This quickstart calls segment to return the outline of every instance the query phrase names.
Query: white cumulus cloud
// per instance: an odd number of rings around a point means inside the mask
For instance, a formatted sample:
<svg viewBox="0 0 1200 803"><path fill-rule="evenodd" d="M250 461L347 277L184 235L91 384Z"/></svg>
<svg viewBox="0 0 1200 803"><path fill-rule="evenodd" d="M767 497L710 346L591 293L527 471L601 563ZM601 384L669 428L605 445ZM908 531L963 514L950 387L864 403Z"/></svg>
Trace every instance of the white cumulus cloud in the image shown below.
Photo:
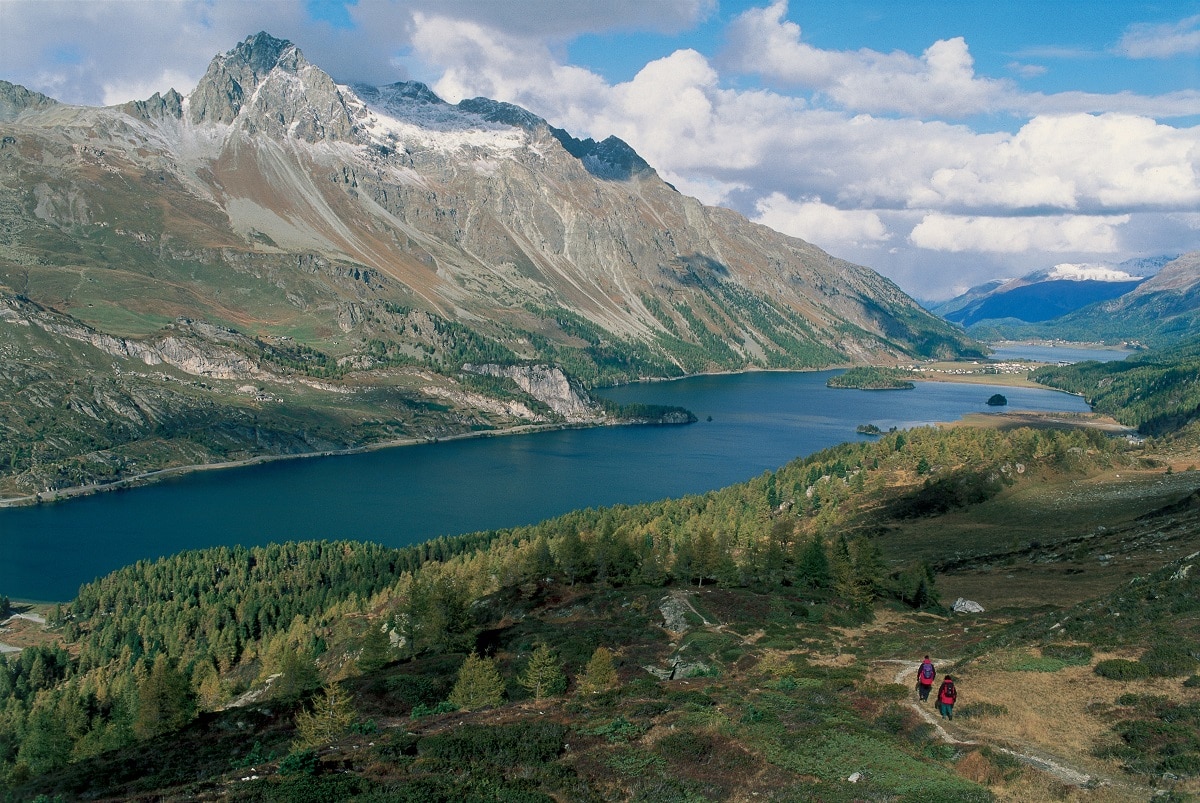
<svg viewBox="0 0 1200 803"><path fill-rule="evenodd" d="M735 68L764 76L782 83L815 90L846 109L876 113L895 112L920 116L963 116L996 109L1013 90L1008 81L976 77L973 59L962 37L933 42L919 57L902 52L883 53L867 49L855 51L832 51L819 49L802 41L801 26L784 19L789 7L786 0L778 0L770 6L745 11L730 25L728 58Z"/></svg>
<svg viewBox="0 0 1200 803"><path fill-rule="evenodd" d="M869 244L881 244L893 236L877 213L867 210L842 210L816 200L793 201L780 193L773 193L757 202L757 214L755 221L781 232L806 240L827 249L848 246L862 247Z"/></svg>
<svg viewBox="0 0 1200 803"><path fill-rule="evenodd" d="M1100 217L1072 215L1048 217L1026 217L1020 218L950 215L935 213L928 215L914 228L909 237L910 242L918 247L938 251L959 252L970 251L1016 253L1033 251L1049 253L1112 253L1118 250L1118 228L1130 221L1129 215Z"/></svg>

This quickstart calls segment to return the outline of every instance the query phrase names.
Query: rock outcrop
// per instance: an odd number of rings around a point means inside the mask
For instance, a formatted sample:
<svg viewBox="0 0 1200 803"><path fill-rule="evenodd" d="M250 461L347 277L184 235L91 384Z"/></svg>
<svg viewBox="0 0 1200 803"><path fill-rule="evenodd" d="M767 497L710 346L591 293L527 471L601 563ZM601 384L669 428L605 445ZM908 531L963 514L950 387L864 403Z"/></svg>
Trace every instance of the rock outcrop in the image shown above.
<svg viewBox="0 0 1200 803"><path fill-rule="evenodd" d="M595 405L585 390L576 382L572 382L560 368L546 365L511 366L464 364L464 372L482 375L509 378L523 391L533 398L543 403L555 413L570 421L594 420L597 416Z"/></svg>

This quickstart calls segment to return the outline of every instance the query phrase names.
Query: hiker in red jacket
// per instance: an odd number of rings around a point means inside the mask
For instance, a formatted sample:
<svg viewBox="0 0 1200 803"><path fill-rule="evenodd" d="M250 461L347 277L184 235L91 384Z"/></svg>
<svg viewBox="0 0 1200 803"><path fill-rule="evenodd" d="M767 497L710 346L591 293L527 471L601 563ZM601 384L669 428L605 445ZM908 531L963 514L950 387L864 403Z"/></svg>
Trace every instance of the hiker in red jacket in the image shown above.
<svg viewBox="0 0 1200 803"><path fill-rule="evenodd" d="M952 720L952 710L957 698L957 693L955 685L951 676L946 676L938 692L937 703L941 717Z"/></svg>
<svg viewBox="0 0 1200 803"><path fill-rule="evenodd" d="M927 701L936 675L935 669L928 655L927 654L917 670L917 689L920 701L924 702Z"/></svg>

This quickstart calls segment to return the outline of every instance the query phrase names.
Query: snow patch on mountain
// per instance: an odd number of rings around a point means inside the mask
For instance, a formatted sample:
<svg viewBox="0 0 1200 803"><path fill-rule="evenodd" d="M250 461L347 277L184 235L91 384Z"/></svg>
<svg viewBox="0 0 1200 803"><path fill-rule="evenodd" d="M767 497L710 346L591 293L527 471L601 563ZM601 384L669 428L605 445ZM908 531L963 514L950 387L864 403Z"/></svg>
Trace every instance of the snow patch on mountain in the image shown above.
<svg viewBox="0 0 1200 803"><path fill-rule="evenodd" d="M393 150L421 149L452 153L468 149L486 150L498 156L509 155L528 144L528 136L524 129L489 121L479 115L461 110L442 101L430 92L426 95L410 88L414 85L399 84L382 87L356 86L338 86L360 130L373 144Z"/></svg>
<svg viewBox="0 0 1200 803"><path fill-rule="evenodd" d="M1107 264L1089 263L1061 263L1052 267L1044 276L1048 280L1122 282L1137 281L1145 277L1133 275L1125 271Z"/></svg>

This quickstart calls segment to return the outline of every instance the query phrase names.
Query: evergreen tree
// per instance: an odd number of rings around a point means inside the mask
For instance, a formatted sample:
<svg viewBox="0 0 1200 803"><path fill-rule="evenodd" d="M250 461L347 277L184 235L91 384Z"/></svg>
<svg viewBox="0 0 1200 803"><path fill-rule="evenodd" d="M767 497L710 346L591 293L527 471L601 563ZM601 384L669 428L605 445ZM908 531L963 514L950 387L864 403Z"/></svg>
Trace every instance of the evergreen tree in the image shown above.
<svg viewBox="0 0 1200 803"><path fill-rule="evenodd" d="M466 711L497 706L503 702L504 692L504 682L493 659L483 658L473 651L464 661L458 672L456 683L449 696L449 701L460 709Z"/></svg>
<svg viewBox="0 0 1200 803"><path fill-rule="evenodd" d="M613 653L607 647L601 646L596 648L583 673L577 677L577 684L579 692L583 694L595 694L618 686L619 681L613 660Z"/></svg>
<svg viewBox="0 0 1200 803"><path fill-rule="evenodd" d="M830 563L823 541L819 536L813 535L802 547L798 557L796 570L798 583L810 589L817 590L828 589L832 584L833 580Z"/></svg>
<svg viewBox="0 0 1200 803"><path fill-rule="evenodd" d="M574 527L568 526L563 534L558 540L554 552L559 568L570 585L574 585L578 579L581 579L586 571L589 550L582 540Z"/></svg>
<svg viewBox="0 0 1200 803"><path fill-rule="evenodd" d="M554 571L554 558L551 551L548 540L544 534L539 533L536 539L529 547L522 570L528 579L538 581L551 576Z"/></svg>
<svg viewBox="0 0 1200 803"><path fill-rule="evenodd" d="M323 694L316 699L312 710L303 710L298 713L295 720L297 735L294 745L297 749L311 748L330 743L346 732L357 716L351 696L338 684L334 683L324 689Z"/></svg>
<svg viewBox="0 0 1200 803"><path fill-rule="evenodd" d="M194 717L196 708L194 695L187 678L175 668L164 653L159 653L155 659L152 668L138 681L136 711L133 727L134 735L140 739L149 739L179 729Z"/></svg>
<svg viewBox="0 0 1200 803"><path fill-rule="evenodd" d="M391 661L393 651L388 632L386 623L369 623L363 640L360 654L357 660L358 667L364 673L372 673L382 668Z"/></svg>
<svg viewBox="0 0 1200 803"><path fill-rule="evenodd" d="M523 674L518 677L518 682L538 699L548 696L559 694L565 690L567 683L558 657L550 647L543 643L535 649Z"/></svg>
<svg viewBox="0 0 1200 803"><path fill-rule="evenodd" d="M859 591L859 595L870 601L876 597L881 588L884 576L885 567L881 551L876 543L869 539L860 537L853 542L852 549L854 568L854 582Z"/></svg>
<svg viewBox="0 0 1200 803"><path fill-rule="evenodd" d="M321 685L321 678L311 652L306 649L285 647L277 665L279 675L272 684L271 695L277 699L289 700L301 697Z"/></svg>
<svg viewBox="0 0 1200 803"><path fill-rule="evenodd" d="M40 705L35 708L28 721L24 738L20 740L20 745L17 755L17 761L27 766L30 772L37 775L57 770L66 765L71 758L72 742L53 712L48 705Z"/></svg>

